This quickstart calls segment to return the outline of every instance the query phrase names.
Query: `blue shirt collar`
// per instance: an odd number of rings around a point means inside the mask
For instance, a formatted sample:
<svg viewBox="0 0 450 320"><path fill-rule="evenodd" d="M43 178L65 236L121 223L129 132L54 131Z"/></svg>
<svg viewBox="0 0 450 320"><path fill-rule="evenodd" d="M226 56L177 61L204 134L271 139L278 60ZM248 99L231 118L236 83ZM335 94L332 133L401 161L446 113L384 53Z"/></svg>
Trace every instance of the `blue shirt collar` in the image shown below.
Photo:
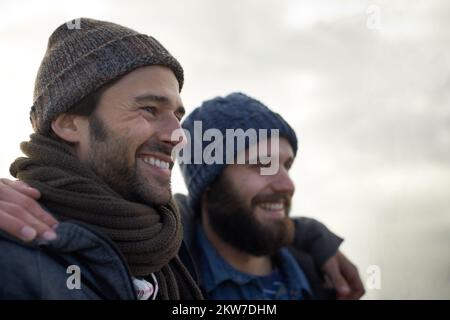
<svg viewBox="0 0 450 320"><path fill-rule="evenodd" d="M206 292L209 292L213 290L223 282L230 279L240 285L244 285L253 280L253 276L241 272L237 270L228 263L222 257L212 245L207 238L200 223L197 224L196 231L197 242L199 246L201 263L200 274L202 281L202 285Z"/></svg>
<svg viewBox="0 0 450 320"><path fill-rule="evenodd" d="M244 273L236 269L227 262L221 256L208 240L200 223L198 223L196 229L196 238L200 252L200 277L202 281L203 289L208 293L216 289L222 283L229 279L239 285L246 285L252 281L256 281L257 276ZM280 270L285 276L286 283L289 290L300 295L305 291L311 294L311 289L308 281L304 273L299 265L287 248L282 248L276 255L275 260L279 261L278 266Z"/></svg>

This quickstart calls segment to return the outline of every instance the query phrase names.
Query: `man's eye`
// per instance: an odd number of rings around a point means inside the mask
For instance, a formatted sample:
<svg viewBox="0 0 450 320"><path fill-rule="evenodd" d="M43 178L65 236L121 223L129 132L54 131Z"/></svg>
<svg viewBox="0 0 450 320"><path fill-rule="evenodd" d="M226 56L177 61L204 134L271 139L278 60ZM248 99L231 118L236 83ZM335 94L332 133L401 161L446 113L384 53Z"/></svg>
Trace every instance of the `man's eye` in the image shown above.
<svg viewBox="0 0 450 320"><path fill-rule="evenodd" d="M271 162L267 162L269 163L266 163L262 164L264 163L259 163L259 167L263 168L267 168L271 167Z"/></svg>
<svg viewBox="0 0 450 320"><path fill-rule="evenodd" d="M254 164L249 165L253 168L267 168L271 166L271 161L264 161L264 163L263 163L260 161L259 161L255 164Z"/></svg>
<svg viewBox="0 0 450 320"><path fill-rule="evenodd" d="M141 107L140 109L152 114L152 115L156 115L157 109L156 107L150 106L144 106L146 107Z"/></svg>
<svg viewBox="0 0 450 320"><path fill-rule="evenodd" d="M289 161L284 165L287 171L289 171L291 168L293 164L293 163L292 159L291 161Z"/></svg>

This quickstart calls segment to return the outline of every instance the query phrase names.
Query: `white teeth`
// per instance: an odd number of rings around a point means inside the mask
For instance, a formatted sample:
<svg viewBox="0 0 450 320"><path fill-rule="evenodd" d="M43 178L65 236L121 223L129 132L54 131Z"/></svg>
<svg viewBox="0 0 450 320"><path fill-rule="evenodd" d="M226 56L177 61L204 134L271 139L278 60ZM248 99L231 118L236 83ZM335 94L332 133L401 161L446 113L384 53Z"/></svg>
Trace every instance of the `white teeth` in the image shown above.
<svg viewBox="0 0 450 320"><path fill-rule="evenodd" d="M159 159L157 159L153 157L146 157L141 159L146 163L157 167L163 169L169 169L170 165L169 163Z"/></svg>
<svg viewBox="0 0 450 320"><path fill-rule="evenodd" d="M284 204L282 203L261 203L260 205L263 209L268 210L283 210L284 208Z"/></svg>

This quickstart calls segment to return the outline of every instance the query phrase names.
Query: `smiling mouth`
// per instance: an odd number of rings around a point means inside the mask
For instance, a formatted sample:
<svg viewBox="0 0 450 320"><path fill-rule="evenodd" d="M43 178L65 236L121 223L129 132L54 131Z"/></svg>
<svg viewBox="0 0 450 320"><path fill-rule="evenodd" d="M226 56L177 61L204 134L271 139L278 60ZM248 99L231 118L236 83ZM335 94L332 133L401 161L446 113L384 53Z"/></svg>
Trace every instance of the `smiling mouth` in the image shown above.
<svg viewBox="0 0 450 320"><path fill-rule="evenodd" d="M266 202L258 204L259 207L267 211L280 211L280 210L284 211L285 209L285 207L284 202Z"/></svg>
<svg viewBox="0 0 450 320"><path fill-rule="evenodd" d="M260 211L262 211L263 216L273 219L278 219L282 218L286 216L286 207L284 202L262 202L258 204L257 205L257 209L258 207Z"/></svg>
<svg viewBox="0 0 450 320"><path fill-rule="evenodd" d="M153 157L150 156L146 157L141 157L142 161L150 165L161 169L165 169L170 170L171 168L171 167L170 163L160 159Z"/></svg>

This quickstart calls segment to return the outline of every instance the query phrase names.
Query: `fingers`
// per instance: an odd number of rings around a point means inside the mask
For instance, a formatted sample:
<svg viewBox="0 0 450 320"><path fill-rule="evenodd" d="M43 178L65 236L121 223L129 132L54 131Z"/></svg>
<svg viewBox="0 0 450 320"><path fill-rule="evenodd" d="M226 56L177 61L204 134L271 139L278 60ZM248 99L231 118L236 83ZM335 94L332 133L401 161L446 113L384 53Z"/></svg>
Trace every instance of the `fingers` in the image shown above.
<svg viewBox="0 0 450 320"><path fill-rule="evenodd" d="M324 274L323 277L324 277L324 281L323 286L328 289L334 289L334 285L330 277L326 274Z"/></svg>
<svg viewBox="0 0 450 320"><path fill-rule="evenodd" d="M15 204L3 201L0 201L0 228L13 236L21 239L25 241L29 241L33 240L37 237L50 241L56 239L56 234L52 227L51 227L37 219L25 208Z"/></svg>
<svg viewBox="0 0 450 320"><path fill-rule="evenodd" d="M322 269L333 285L337 292L338 299L345 299L349 296L350 292L350 287L346 280L341 272L337 255L336 255L327 260Z"/></svg>
<svg viewBox="0 0 450 320"><path fill-rule="evenodd" d="M344 277L346 278L351 290L349 297L349 299L359 299L365 294L365 290L357 268L357 267L350 262L344 255L342 255L341 270Z"/></svg>
<svg viewBox="0 0 450 320"><path fill-rule="evenodd" d="M0 200L11 203L14 203L20 206L29 211L35 218L48 225L52 227L58 223L53 217L39 206L37 202L32 199L39 199L41 195L37 189L30 187L24 182L20 181L13 181L6 179L2 178L0 181Z"/></svg>
<svg viewBox="0 0 450 320"><path fill-rule="evenodd" d="M35 199L39 199L41 195L39 191L40 190L38 190L27 185L25 182L18 180L15 181L4 178L0 178L0 184L2 183L16 190L16 191L33 198ZM1 199L1 194L0 197Z"/></svg>
<svg viewBox="0 0 450 320"><path fill-rule="evenodd" d="M47 240L52 240L56 238L56 234L53 229L58 223L51 215L41 208L35 199L40 197L40 193L36 191L27 190L26 184L4 179L0 179L0 229L1 229L16 237L29 242L37 237Z"/></svg>
<svg viewBox="0 0 450 320"><path fill-rule="evenodd" d="M0 229L6 232L15 237L19 238L24 241L31 241L36 237L37 233L34 229L26 225L25 223L18 219L1 210L0 211Z"/></svg>
<svg viewBox="0 0 450 320"><path fill-rule="evenodd" d="M55 228L58 222L53 216L46 211L33 199L25 196L21 196L22 198L20 202L14 202L21 206L21 208L25 210L24 216L30 223L44 224L51 229ZM41 234L38 230L39 236ZM10 202L13 203L13 201Z"/></svg>
<svg viewBox="0 0 450 320"><path fill-rule="evenodd" d="M346 280L339 271L338 271L331 276L331 280L337 292L337 298L340 299L347 300L351 292L350 286L349 285Z"/></svg>

